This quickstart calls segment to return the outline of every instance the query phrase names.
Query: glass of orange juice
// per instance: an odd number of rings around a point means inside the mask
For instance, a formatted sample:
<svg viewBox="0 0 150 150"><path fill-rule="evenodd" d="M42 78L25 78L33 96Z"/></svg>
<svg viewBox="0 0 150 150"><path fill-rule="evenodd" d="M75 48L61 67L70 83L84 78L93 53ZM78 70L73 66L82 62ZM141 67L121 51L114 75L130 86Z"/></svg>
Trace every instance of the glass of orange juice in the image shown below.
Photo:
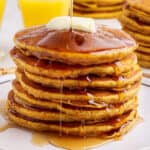
<svg viewBox="0 0 150 150"><path fill-rule="evenodd" d="M1 24L4 11L5 5L5 1L7 0L0 0L0 24Z"/></svg>
<svg viewBox="0 0 150 150"><path fill-rule="evenodd" d="M19 7L20 7L23 19L24 25L26 27L38 25L47 24L50 19L57 16L64 16L68 15L70 7L70 4L71 0L19 0Z"/></svg>
<svg viewBox="0 0 150 150"><path fill-rule="evenodd" d="M5 5L6 0L0 0L0 25L1 25L4 11ZM0 61L5 55L4 51L0 49Z"/></svg>

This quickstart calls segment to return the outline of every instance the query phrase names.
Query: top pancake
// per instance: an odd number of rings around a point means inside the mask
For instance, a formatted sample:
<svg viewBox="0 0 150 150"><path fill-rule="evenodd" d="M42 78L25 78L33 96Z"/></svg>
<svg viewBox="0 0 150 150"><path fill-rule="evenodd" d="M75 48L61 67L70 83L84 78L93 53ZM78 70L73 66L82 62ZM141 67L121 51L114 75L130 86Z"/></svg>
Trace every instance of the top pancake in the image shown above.
<svg viewBox="0 0 150 150"><path fill-rule="evenodd" d="M86 66L89 65L106 63L116 61L114 60L119 60L125 57L130 53L136 49L137 45L136 43L128 34L121 30L113 29L108 28L104 26L97 26L97 31L96 33L92 33L74 30L72 32L70 31L59 30L55 31L50 30L45 26L38 26L40 27L35 27L26 29L19 32L15 35L14 40L16 44L17 47L23 49L27 51L29 55L33 55L41 59L48 59L66 63L67 64L78 64Z"/></svg>
<svg viewBox="0 0 150 150"><path fill-rule="evenodd" d="M128 0L129 5L132 7L147 13L150 14L150 0Z"/></svg>

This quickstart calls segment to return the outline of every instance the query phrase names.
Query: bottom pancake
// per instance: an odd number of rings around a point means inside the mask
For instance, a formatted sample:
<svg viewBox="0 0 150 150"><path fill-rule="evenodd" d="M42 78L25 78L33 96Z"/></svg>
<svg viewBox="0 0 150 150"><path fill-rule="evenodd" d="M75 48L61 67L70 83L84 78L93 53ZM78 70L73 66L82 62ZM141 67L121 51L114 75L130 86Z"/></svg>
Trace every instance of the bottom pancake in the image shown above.
<svg viewBox="0 0 150 150"><path fill-rule="evenodd" d="M103 137L103 136L107 138L108 137L113 137L120 136L125 133L133 126L136 121L137 117L137 112L138 111L134 110L123 115L108 121L92 123L93 122L87 123L82 121L81 123L65 123L61 121L61 117L59 122L55 122L40 120L32 118L29 116L22 115L18 113L13 110L7 105L6 109L8 114L9 118L17 124L23 127L39 131L49 131L61 133L69 135L84 136L99 136Z"/></svg>

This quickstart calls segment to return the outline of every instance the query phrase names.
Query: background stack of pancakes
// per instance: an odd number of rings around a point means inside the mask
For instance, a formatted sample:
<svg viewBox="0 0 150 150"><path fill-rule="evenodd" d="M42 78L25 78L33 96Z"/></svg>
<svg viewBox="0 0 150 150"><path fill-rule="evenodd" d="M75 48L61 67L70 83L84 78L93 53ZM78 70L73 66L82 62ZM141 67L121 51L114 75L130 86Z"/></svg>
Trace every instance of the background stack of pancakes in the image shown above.
<svg viewBox="0 0 150 150"><path fill-rule="evenodd" d="M139 43L139 47L136 52L139 60L139 64L144 67L149 68L150 68L150 0L128 0L126 7L124 8L124 12L120 19L125 30L135 38Z"/></svg>
<svg viewBox="0 0 150 150"><path fill-rule="evenodd" d="M137 58L133 52L137 46L134 40L129 35L122 31L99 26L96 33L90 33L76 30L70 31L49 30L46 26L37 27L26 29L17 33L14 38L16 45L11 51L11 55L17 66L16 76L16 80L13 81L13 89L9 94L7 104L7 110L9 118L21 126L42 131L52 131L64 134L82 136L99 136L107 138L119 136L127 132L134 124L137 118L137 110L138 102L136 96L140 85L141 75L141 71L137 63Z"/></svg>
<svg viewBox="0 0 150 150"><path fill-rule="evenodd" d="M122 8L124 4L125 0L74 0L74 15L79 16L89 17L98 18L112 18L119 17L122 12Z"/></svg>

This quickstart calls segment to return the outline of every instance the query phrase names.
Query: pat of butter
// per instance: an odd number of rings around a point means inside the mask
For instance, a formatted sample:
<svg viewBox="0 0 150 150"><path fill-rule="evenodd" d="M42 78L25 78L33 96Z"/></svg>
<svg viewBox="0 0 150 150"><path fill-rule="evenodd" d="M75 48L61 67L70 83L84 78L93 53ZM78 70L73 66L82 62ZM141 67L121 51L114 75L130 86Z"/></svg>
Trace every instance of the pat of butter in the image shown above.
<svg viewBox="0 0 150 150"><path fill-rule="evenodd" d="M81 31L92 32L96 32L96 25L94 19L90 18L75 17L63 16L61 17L57 17L53 19L47 24L47 28L53 30L68 30L72 28L73 29L79 30Z"/></svg>

